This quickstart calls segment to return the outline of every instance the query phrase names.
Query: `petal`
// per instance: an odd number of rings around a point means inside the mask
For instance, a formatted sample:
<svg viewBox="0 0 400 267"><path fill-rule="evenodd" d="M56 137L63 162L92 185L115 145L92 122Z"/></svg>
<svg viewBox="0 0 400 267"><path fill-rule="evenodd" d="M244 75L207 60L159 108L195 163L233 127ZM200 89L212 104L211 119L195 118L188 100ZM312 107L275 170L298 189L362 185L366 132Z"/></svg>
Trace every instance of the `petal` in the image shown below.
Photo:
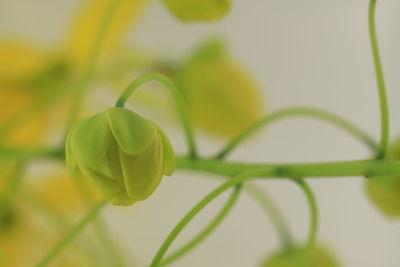
<svg viewBox="0 0 400 267"><path fill-rule="evenodd" d="M82 120L76 123L70 134L70 145L71 149L70 153L72 153L76 160L81 164L88 165L92 167L95 167L101 163L106 157L108 151L111 134L104 114L101 113Z"/></svg>
<svg viewBox="0 0 400 267"><path fill-rule="evenodd" d="M65 154L66 164L69 171L70 171L73 175L76 170L78 166L76 161L73 155L71 145L71 135L73 135L74 129L75 127L73 126L70 130L68 135L66 139L65 148Z"/></svg>
<svg viewBox="0 0 400 267"><path fill-rule="evenodd" d="M146 150L139 154L135 155L129 155L120 150L120 158L123 174L125 187L127 194L137 201L146 199L156 190L161 180L163 173L163 157L160 138L156 138L153 143Z"/></svg>
<svg viewBox="0 0 400 267"><path fill-rule="evenodd" d="M124 189L121 185L121 184L112 180L107 177L104 176L95 170L90 168L91 167L87 167L80 165L80 170L83 176L84 176L90 179L90 180L93 185L102 196L108 200L114 198L115 195L119 194L124 191Z"/></svg>
<svg viewBox="0 0 400 267"><path fill-rule="evenodd" d="M176 165L176 161L175 154L173 148L164 132L163 132L161 128L157 127L160 135L164 157L164 174L168 176L172 175L175 169Z"/></svg>
<svg viewBox="0 0 400 267"><path fill-rule="evenodd" d="M122 151L128 154L134 155L139 153L146 149L154 140L157 132L155 126L152 122L129 110L124 108L109 108L105 113L113 135Z"/></svg>

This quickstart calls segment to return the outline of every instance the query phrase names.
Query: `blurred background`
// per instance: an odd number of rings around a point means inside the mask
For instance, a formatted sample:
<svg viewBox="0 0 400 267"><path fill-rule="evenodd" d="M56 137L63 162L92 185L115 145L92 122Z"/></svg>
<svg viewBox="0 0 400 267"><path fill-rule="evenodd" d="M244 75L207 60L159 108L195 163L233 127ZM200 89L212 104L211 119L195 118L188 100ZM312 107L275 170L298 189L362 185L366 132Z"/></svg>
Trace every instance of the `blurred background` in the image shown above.
<svg viewBox="0 0 400 267"><path fill-rule="evenodd" d="M134 26L128 29L121 49L117 49L121 59L144 64L162 59L155 69L168 72L175 63L190 57L191 53L208 39L218 36L225 44L230 55L252 78L257 86L261 109L264 114L290 106L309 106L322 108L347 118L378 139L380 122L377 92L367 26L368 0L280 0L254 1L234 0L229 14L219 22L185 24L173 17L159 1L152 1L143 9ZM365 193L364 178L349 178L309 179L317 197L320 214L319 240L331 249L343 266L356 267L399 267L400 221L386 217L377 210ZM103 214L112 234L126 256L133 262L131 266L146 266L176 222L197 202L221 182L217 179L210 179L210 175L177 170L173 176L164 178L156 193L146 200L129 207L107 207ZM370 156L369 151L356 140L331 125L311 119L297 118L282 121L261 132L243 144L230 156L231 160L250 162L306 162L360 159ZM278 249L279 241L270 222L256 204L246 194L242 194L238 203L216 232L197 248L173 265L178 267L223 266L257 266L270 253ZM2 0L0 4L0 40L6 43L10 40L26 42L44 52L57 56L62 49L75 15L89 1L43 0ZM400 2L395 0L378 1L377 28L388 91L390 109L391 137L397 136L400 131L400 88L399 62L400 32ZM306 240L309 222L308 206L303 194L295 184L280 179L258 182L279 204L298 242ZM93 84L83 113L91 115L114 103L118 94L134 76L143 71L129 65L121 67L122 76L112 64L99 73L100 77ZM137 109L157 122L166 131L178 154L186 151L183 135L172 108L166 104L170 99L164 89L155 87L137 98ZM67 110L63 102L51 107L50 125L43 139L46 144L56 144L60 141ZM218 210L226 196L217 200L190 224L173 246L177 248L205 225ZM197 135L202 155L213 155L228 141L226 137L211 134L200 129ZM28 167L32 183L64 168L45 162ZM0 65L11 65L10 59L0 56ZM4 103L0 113L7 113L8 107ZM2 96L1 104L8 100ZM136 106L133 100L128 106Z"/></svg>

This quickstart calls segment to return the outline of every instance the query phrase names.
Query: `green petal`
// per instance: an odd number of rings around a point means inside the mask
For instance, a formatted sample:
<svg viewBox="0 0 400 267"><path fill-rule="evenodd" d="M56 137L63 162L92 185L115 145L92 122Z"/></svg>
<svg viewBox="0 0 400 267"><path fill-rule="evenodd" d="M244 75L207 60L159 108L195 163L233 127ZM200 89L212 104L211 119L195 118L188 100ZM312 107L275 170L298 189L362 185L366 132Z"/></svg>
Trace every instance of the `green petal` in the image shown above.
<svg viewBox="0 0 400 267"><path fill-rule="evenodd" d="M115 138L120 148L126 153L131 155L138 154L149 146L154 140L156 133L155 126L152 122L129 110L124 108L109 108L105 113L113 135Z"/></svg>
<svg viewBox="0 0 400 267"><path fill-rule="evenodd" d="M120 183L114 181L104 176L98 172L91 168L80 165L80 170L83 176L88 177L93 185L102 196L107 200L114 199L114 197L122 192L124 192L124 188L122 187Z"/></svg>
<svg viewBox="0 0 400 267"><path fill-rule="evenodd" d="M163 173L163 156L160 138L155 138L153 143L146 150L139 154L135 155L129 155L120 150L120 161L122 169L125 188L128 195L132 197L132 199L137 201L146 199L153 193L160 183Z"/></svg>
<svg viewBox="0 0 400 267"><path fill-rule="evenodd" d="M69 171L70 171L73 175L76 170L78 166L76 161L73 155L71 145L71 135L73 135L74 129L75 127L73 126L70 130L68 135L66 139L65 148L65 154L66 164Z"/></svg>
<svg viewBox="0 0 400 267"><path fill-rule="evenodd" d="M162 143L163 148L164 160L164 174L168 176L172 175L175 169L176 165L176 160L174 151L172 146L169 141L169 140L161 128L158 127L158 129Z"/></svg>
<svg viewBox="0 0 400 267"><path fill-rule="evenodd" d="M110 131L105 117L103 113L87 118L82 120L76 123L73 128L70 134L70 148L71 150L67 153L71 153L78 162L91 166L95 166L101 163L105 158L108 150L110 139Z"/></svg>
<svg viewBox="0 0 400 267"><path fill-rule="evenodd" d="M201 21L214 21L222 18L229 10L231 6L231 0L163 0L163 2L168 9L179 19L186 22Z"/></svg>

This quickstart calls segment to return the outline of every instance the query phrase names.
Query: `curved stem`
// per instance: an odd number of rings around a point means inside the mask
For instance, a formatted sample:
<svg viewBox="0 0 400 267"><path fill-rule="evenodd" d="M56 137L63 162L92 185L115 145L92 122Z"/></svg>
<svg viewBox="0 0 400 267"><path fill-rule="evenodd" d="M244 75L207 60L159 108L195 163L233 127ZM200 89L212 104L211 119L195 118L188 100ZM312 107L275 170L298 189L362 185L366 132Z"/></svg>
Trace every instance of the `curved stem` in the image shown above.
<svg viewBox="0 0 400 267"><path fill-rule="evenodd" d="M316 240L318 229L318 222L319 224L318 215L318 211L316 199L311 189L307 183L302 179L295 179L294 181L298 184L304 193L308 202L310 211L310 225L307 243L306 244L306 250L308 251L313 248L314 245Z"/></svg>
<svg viewBox="0 0 400 267"><path fill-rule="evenodd" d="M167 76L155 73L150 73L142 76L134 80L124 91L116 103L115 107L124 107L126 101L134 92L138 87L150 81L156 81L162 84L167 87L172 95L176 103L179 115L182 122L186 137L187 142L189 149L189 153L190 157L195 158L197 157L197 151L195 143L194 136L191 125L189 119L186 105L184 99L180 90L176 86L172 80L167 77Z"/></svg>
<svg viewBox="0 0 400 267"><path fill-rule="evenodd" d="M66 246L74 239L85 226L95 218L104 207L106 205L106 201L101 201L93 207L79 223L75 225L67 235L57 244L56 244L40 262L35 265L35 267L43 267L48 266L48 265L62 250Z"/></svg>
<svg viewBox="0 0 400 267"><path fill-rule="evenodd" d="M272 123L280 120L284 118L293 117L305 116L306 117L311 117L325 121L329 122L346 131L351 135L358 139L362 142L366 144L374 153L377 148L375 141L370 136L354 125L350 122L338 116L322 110L314 108L300 107L295 107L278 111L266 116L250 126L237 136L230 141L215 157L216 158L221 159L225 157L230 153L246 138L251 134L260 128L264 126L264 127Z"/></svg>
<svg viewBox="0 0 400 267"><path fill-rule="evenodd" d="M161 262L164 255L172 243L187 224L205 207L213 200L226 190L243 182L260 174L262 170L256 169L238 175L228 180L221 185L215 189L199 202L184 216L170 233L159 249L152 261L149 267L154 267L159 266Z"/></svg>
<svg viewBox="0 0 400 267"><path fill-rule="evenodd" d="M255 200L257 201L271 220L273 225L276 230L278 234L282 244L283 250L287 250L293 247L294 242L290 232L288 224L287 224L283 215L280 211L278 207L271 197L264 191L255 184L246 184L244 187L245 191Z"/></svg>
<svg viewBox="0 0 400 267"><path fill-rule="evenodd" d="M385 158L388 144L389 132L389 114L387 100L384 78L382 66L380 56L377 38L376 34L375 21L375 9L377 0L370 0L368 21L369 23L369 32L372 51L377 83L378 88L380 105L381 121L381 134L378 153L377 154L377 158Z"/></svg>
<svg viewBox="0 0 400 267"><path fill-rule="evenodd" d="M211 221L209 225L205 228L196 236L194 238L161 262L159 266L165 266L172 263L187 253L194 248L207 237L211 234L216 227L220 224L232 208L236 202L240 193L241 189L241 185L240 184L235 187L230 197L215 218Z"/></svg>
<svg viewBox="0 0 400 267"><path fill-rule="evenodd" d="M82 72L82 75L78 81L75 87L75 93L72 100L71 108L69 113L68 124L67 128L69 129L72 124L76 119L80 111L83 104L84 98L89 88L90 81L91 81L94 74L94 69L100 57L101 51L106 35L114 16L119 5L122 0L108 0L110 1L108 6L101 21L98 29L93 41L92 46L90 50L90 54Z"/></svg>

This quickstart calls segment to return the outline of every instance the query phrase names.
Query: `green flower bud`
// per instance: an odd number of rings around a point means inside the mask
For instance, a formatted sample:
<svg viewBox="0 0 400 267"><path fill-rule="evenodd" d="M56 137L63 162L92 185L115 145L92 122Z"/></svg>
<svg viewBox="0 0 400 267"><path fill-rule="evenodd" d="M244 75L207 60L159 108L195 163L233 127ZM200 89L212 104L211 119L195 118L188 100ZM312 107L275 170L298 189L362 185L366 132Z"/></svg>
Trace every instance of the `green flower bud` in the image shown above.
<svg viewBox="0 0 400 267"><path fill-rule="evenodd" d="M365 186L367 194L371 200L380 211L384 214L389 217L400 217L400 177L373 177L366 180ZM387 157L388 160L400 161L400 136L389 147Z"/></svg>
<svg viewBox="0 0 400 267"><path fill-rule="evenodd" d="M231 6L231 0L163 0L166 7L179 19L186 22L199 21L214 21L219 19L223 17L229 10Z"/></svg>
<svg viewBox="0 0 400 267"><path fill-rule="evenodd" d="M66 140L66 159L68 168L74 173L89 177L96 189L111 203L115 205L130 205L137 201L146 199L153 193L159 184L163 175L171 175L175 167L175 155L167 137L157 125L143 117L125 108L109 108L104 112L79 121L71 129Z"/></svg>
<svg viewBox="0 0 400 267"><path fill-rule="evenodd" d="M262 111L261 91L257 84L243 67L230 56L225 47L219 40L211 40L206 42L197 50L190 57L181 68L177 78L187 103L190 118L194 125L208 132L222 137L226 137L230 138L238 134L261 117Z"/></svg>
<svg viewBox="0 0 400 267"><path fill-rule="evenodd" d="M304 258L304 249L300 247L295 248L288 250L281 251L269 257L266 261L261 264L261 267L338 267L339 265L335 259L331 254L325 247L320 246L316 246L308 252L306 258Z"/></svg>

